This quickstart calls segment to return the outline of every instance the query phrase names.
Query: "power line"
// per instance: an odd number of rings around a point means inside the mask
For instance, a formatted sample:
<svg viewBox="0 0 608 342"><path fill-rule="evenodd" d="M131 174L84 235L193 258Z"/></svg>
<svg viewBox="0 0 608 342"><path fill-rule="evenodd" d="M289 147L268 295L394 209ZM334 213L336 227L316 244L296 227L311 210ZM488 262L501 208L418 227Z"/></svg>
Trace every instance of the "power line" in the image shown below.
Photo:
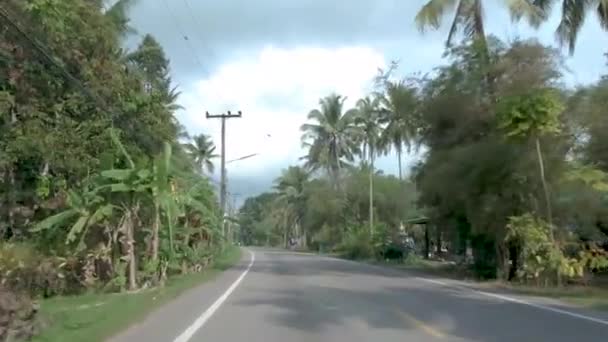
<svg viewBox="0 0 608 342"><path fill-rule="evenodd" d="M206 71L192 44L191 43L188 36L177 18L174 13L171 9L167 1L168 0L163 0L163 4L164 4L172 19L175 23L176 28L182 36L186 43L186 44L194 58L199 67L204 71Z"/></svg>
<svg viewBox="0 0 608 342"><path fill-rule="evenodd" d="M191 5L190 4L189 0L183 0L183 1L192 20L194 24L195 24L200 21L196 16L195 18L195 13ZM198 31L194 30L195 34L197 37L200 43L204 44L205 42L198 33ZM215 57L213 53L211 53L211 58ZM210 52L209 48L206 50Z"/></svg>
<svg viewBox="0 0 608 342"><path fill-rule="evenodd" d="M18 23L11 18L6 8L0 7L0 17L7 21L10 26L14 28L17 33L21 36L53 66L60 71L65 78L74 85L87 97L96 104L98 108L104 111L108 114L110 114L110 118L113 126L113 117L112 112L103 99L99 97L91 91L78 79L74 76L60 63L57 60L46 48L43 44L39 42L22 28L20 27Z"/></svg>

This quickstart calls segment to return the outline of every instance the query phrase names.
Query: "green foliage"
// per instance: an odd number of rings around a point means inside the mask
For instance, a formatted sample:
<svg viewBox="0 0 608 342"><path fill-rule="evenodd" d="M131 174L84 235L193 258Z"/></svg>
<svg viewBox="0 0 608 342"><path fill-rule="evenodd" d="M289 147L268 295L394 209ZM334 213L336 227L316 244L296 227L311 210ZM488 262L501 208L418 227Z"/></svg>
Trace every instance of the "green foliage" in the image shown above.
<svg viewBox="0 0 608 342"><path fill-rule="evenodd" d="M576 244L578 251L571 256L567 255L567 248L561 247L550 239L550 225L528 213L520 216L510 218L507 227L508 231L505 239L509 243L513 243L521 247L520 256L522 264L518 271L518 276L524 280L532 280L538 284L544 280L552 279L556 271L568 278L581 278L588 272L602 270L608 268L608 253L604 250L595 246L580 246Z"/></svg>
<svg viewBox="0 0 608 342"><path fill-rule="evenodd" d="M369 259L374 258L375 254L374 248L369 230L359 227L357 228L348 230L343 239L335 248L336 251L346 258L353 259Z"/></svg>
<svg viewBox="0 0 608 342"><path fill-rule="evenodd" d="M336 187L339 183L340 171L351 164L359 150L359 144L363 134L362 130L357 124L358 110L352 109L343 112L345 98L335 93L320 100L320 109L314 109L308 115L308 119L314 123L306 123L300 127L303 132L302 139L303 145L309 147L306 158L306 167L312 170L324 169L331 177Z"/></svg>
<svg viewBox="0 0 608 342"><path fill-rule="evenodd" d="M457 33L463 33L467 39L478 38L484 34L483 27L484 27L483 0L428 0L426 4L421 8L416 16L415 20L419 30L424 32L427 28L438 29L444 16L453 16L450 12L454 11L453 18L447 41L447 45L452 44ZM509 0L505 1L513 20L519 20L525 17L531 25L536 27L548 17L548 7L544 5L545 1Z"/></svg>
<svg viewBox="0 0 608 342"><path fill-rule="evenodd" d="M19 243L0 243L0 283L3 287L30 294L37 296L46 296L63 295L83 290L83 286L80 282L78 266L78 261L73 258L68 258L56 256L49 256L39 253L34 245Z"/></svg>
<svg viewBox="0 0 608 342"><path fill-rule="evenodd" d="M527 280L533 280L539 283L541 280L552 279L556 271L568 276L582 276L583 270L564 256L562 252L550 238L550 231L551 227L545 222L536 218L530 214L510 217L507 226L506 242L517 244L521 248L520 257L523 263L518 271L518 277Z"/></svg>
<svg viewBox="0 0 608 342"><path fill-rule="evenodd" d="M533 136L539 136L547 134L556 134L560 132L560 121L559 116L564 108L556 91L551 89L536 90L524 95L508 97L501 100L498 108L499 127L506 131L507 136L517 138Z"/></svg>
<svg viewBox="0 0 608 342"><path fill-rule="evenodd" d="M212 160L220 156L215 153L216 148L210 137L206 135L202 134L193 138L193 143L189 143L184 146L186 150L190 155L201 172L206 172L211 175L214 171L215 167Z"/></svg>
<svg viewBox="0 0 608 342"><path fill-rule="evenodd" d="M166 264L181 264L183 271L200 270L209 263L208 256L223 242L218 233L219 222L216 197L208 180L200 175L193 160L179 140L181 129L173 113L180 107L176 103L179 93L169 77L169 63L160 44L151 36L144 36L138 48L123 54L121 37L128 33L128 9L135 1L120 0L107 9L105 1L68 0L64 1L10 0L6 4L7 10L27 32L43 45L60 67L51 65L10 26L0 32L0 72L8 77L0 78L0 183L0 238L3 244L2 269L7 270L0 278L12 289L38 295L74 294L84 289L122 290L128 287L134 290L137 285L157 285L166 279ZM45 280L49 289L43 294ZM33 249L26 253L17 249Z"/></svg>
<svg viewBox="0 0 608 342"><path fill-rule="evenodd" d="M564 178L567 181L580 181L598 191L604 192L608 192L608 174L599 169L588 166L576 166L569 170L565 173Z"/></svg>

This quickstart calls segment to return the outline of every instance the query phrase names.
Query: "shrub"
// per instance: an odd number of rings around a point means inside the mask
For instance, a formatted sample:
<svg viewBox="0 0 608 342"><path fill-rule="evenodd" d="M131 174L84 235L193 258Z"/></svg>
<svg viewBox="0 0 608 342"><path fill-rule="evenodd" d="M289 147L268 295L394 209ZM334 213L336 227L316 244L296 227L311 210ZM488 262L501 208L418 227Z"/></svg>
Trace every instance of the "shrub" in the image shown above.
<svg viewBox="0 0 608 342"><path fill-rule="evenodd" d="M369 232L363 228L349 230L345 235L341 243L336 248L339 254L344 257L350 259L369 259L374 257L374 250Z"/></svg>
<svg viewBox="0 0 608 342"><path fill-rule="evenodd" d="M28 293L31 297L61 295L77 292L81 290L83 286L79 280L80 262L74 258L65 258L41 255L32 245L16 243L4 243L0 245L0 285L13 291Z"/></svg>
<svg viewBox="0 0 608 342"><path fill-rule="evenodd" d="M37 307L27 296L18 294L1 285L0 286L0 341L18 341L27 340L37 334L41 327L40 321L38 319L38 312Z"/></svg>

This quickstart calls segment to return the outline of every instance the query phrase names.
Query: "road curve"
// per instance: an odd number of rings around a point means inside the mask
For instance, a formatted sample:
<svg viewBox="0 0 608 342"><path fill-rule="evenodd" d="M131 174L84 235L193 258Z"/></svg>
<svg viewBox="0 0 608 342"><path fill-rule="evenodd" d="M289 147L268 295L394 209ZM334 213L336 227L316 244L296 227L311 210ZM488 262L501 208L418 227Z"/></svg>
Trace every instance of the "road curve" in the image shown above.
<svg viewBox="0 0 608 342"><path fill-rule="evenodd" d="M255 263L246 252L241 263L215 280L189 292L151 315L144 321L112 339L112 342L134 341L161 342L204 342L300 342L329 341L346 342L369 341L519 341L544 341L559 342L608 341L608 321L599 317L594 321L590 314L567 311L559 308L532 306L512 301L506 297L489 295L465 288L448 286L408 275L402 272L357 263L310 255L254 249Z"/></svg>

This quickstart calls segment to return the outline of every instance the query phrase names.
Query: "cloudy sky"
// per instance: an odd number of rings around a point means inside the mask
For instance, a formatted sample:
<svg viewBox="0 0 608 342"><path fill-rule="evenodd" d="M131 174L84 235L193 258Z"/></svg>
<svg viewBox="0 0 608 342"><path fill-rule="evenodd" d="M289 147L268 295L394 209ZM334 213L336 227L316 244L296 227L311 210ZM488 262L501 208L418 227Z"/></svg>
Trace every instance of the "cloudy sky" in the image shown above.
<svg viewBox="0 0 608 342"><path fill-rule="evenodd" d="M131 24L140 36L149 32L162 44L171 60L172 76L182 90L180 103L186 108L177 115L191 134L208 133L219 143L219 120L205 120L205 112L243 111L243 118L229 120L227 127L227 160L259 152L259 156L228 164L229 192L240 195L239 202L245 197L267 190L283 168L298 161L303 152L300 145L300 127L309 111L317 106L318 99L334 91L347 96L351 104L367 92L378 69L386 66L393 60L400 60L400 73L427 72L441 64L447 26L436 32L420 34L414 24L414 16L425 0L232 0L139 0L131 10ZM595 18L589 18L581 33L576 53L566 61L571 71L565 77L570 85L589 83L596 80L606 71L602 47L608 46L608 34L602 32ZM557 7L550 21L539 30L534 30L524 24L512 24L500 0L485 0L485 15L488 32L507 40L534 36L546 44L554 44L554 32L560 14ZM396 161L393 155L380 159L379 166L389 173L396 173ZM131 37L130 45L137 44L136 35ZM417 157L407 156L408 164Z"/></svg>

